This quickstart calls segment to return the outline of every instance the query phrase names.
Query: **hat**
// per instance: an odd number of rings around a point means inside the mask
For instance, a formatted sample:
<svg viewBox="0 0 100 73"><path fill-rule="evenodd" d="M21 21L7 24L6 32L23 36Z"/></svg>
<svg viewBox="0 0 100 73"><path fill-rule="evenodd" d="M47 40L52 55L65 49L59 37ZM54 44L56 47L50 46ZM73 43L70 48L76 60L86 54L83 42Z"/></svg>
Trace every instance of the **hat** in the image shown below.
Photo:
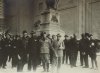
<svg viewBox="0 0 100 73"><path fill-rule="evenodd" d="M20 36L19 35L15 35L16 38Z"/></svg>
<svg viewBox="0 0 100 73"><path fill-rule="evenodd" d="M89 37L91 35L89 33L85 33L85 36Z"/></svg>
<svg viewBox="0 0 100 73"><path fill-rule="evenodd" d="M46 34L46 32L42 32L42 34Z"/></svg>
<svg viewBox="0 0 100 73"><path fill-rule="evenodd" d="M40 36L42 36L47 33L45 32L41 32Z"/></svg>
<svg viewBox="0 0 100 73"><path fill-rule="evenodd" d="M51 36L49 35L51 34L47 34L47 37Z"/></svg>
<svg viewBox="0 0 100 73"><path fill-rule="evenodd" d="M93 36L94 35L90 34L89 37Z"/></svg>
<svg viewBox="0 0 100 73"><path fill-rule="evenodd" d="M24 29L23 34L28 32L25 30Z"/></svg>
<svg viewBox="0 0 100 73"><path fill-rule="evenodd" d="M57 34L57 37L61 37L61 35L59 34Z"/></svg>
<svg viewBox="0 0 100 73"><path fill-rule="evenodd" d="M66 37L68 37L68 35L63 36Z"/></svg>

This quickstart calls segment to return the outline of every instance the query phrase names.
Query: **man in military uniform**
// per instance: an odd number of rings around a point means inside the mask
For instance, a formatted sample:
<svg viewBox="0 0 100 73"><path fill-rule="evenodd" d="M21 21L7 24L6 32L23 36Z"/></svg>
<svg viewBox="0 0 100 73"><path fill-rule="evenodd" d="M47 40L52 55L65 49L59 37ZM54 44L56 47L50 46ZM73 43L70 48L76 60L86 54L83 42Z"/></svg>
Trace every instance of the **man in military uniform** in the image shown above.
<svg viewBox="0 0 100 73"><path fill-rule="evenodd" d="M52 63L52 62L53 54L52 56L53 52L51 48L50 50L50 63ZM47 34L47 37L50 42L51 44L52 42L52 38L51 40L50 34Z"/></svg>
<svg viewBox="0 0 100 73"><path fill-rule="evenodd" d="M50 40L48 40L46 33L47 32L44 32L40 35L42 35L40 40L41 46L40 50L41 58L43 66L44 72L48 72L49 71L49 67L50 53L51 45Z"/></svg>
<svg viewBox="0 0 100 73"><path fill-rule="evenodd" d="M28 65L28 70L31 70L31 66L33 66L33 69L35 72L39 61L39 58L40 54L39 55L40 51L39 49L38 45L39 47L38 40L38 39L35 32L33 30L31 33L31 37L29 38L28 45L28 52L29 56Z"/></svg>
<svg viewBox="0 0 100 73"><path fill-rule="evenodd" d="M57 36L56 35L52 35L52 49L53 47L52 54L52 64L51 62L52 66L51 64L52 72L53 73L54 73L55 69L56 67L57 69L57 58L58 60L57 51L57 47L58 49L57 42Z"/></svg>
<svg viewBox="0 0 100 73"><path fill-rule="evenodd" d="M57 68L58 70L57 71L59 72L61 68L63 59L63 51L65 48L65 46L63 40L61 40L61 35L59 34L57 34L57 50L58 62L57 60L58 63Z"/></svg>

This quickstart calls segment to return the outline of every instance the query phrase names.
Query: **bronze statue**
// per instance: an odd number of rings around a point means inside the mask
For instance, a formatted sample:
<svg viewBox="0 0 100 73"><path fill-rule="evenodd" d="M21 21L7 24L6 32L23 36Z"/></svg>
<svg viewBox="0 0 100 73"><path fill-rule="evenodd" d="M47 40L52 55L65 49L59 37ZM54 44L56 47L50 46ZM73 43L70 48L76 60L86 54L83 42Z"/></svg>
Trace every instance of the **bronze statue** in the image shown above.
<svg viewBox="0 0 100 73"><path fill-rule="evenodd" d="M57 7L59 0L46 0L47 9L57 9Z"/></svg>

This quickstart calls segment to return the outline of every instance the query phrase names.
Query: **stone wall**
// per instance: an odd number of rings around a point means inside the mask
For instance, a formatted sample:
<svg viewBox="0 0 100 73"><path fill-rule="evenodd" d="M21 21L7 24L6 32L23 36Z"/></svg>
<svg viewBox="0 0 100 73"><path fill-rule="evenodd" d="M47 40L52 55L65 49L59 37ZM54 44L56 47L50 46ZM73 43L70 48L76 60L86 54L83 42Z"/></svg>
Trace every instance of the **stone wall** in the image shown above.
<svg viewBox="0 0 100 73"><path fill-rule="evenodd" d="M2 32L4 27L4 18L3 5L3 0L0 0L0 32Z"/></svg>
<svg viewBox="0 0 100 73"><path fill-rule="evenodd" d="M5 18L5 24L6 24L8 28L6 28L12 32L10 33L19 34L24 30L27 30L29 33L32 29L33 21L33 16L32 18L33 14L33 0L5 0L5 16L6 20Z"/></svg>
<svg viewBox="0 0 100 73"><path fill-rule="evenodd" d="M71 34L75 33L78 37L80 37L79 35L83 33L88 32L94 34L96 38L100 38L100 28L99 30L100 22L100 0L59 0L58 9L58 11L60 14L61 29L65 32L70 35ZM41 19L41 12L42 12L46 9L45 0L4 0L6 1L5 3L6 7L5 5L6 9L6 10L4 11L8 13L5 13L6 17L5 22L6 20L6 23L9 27L11 30L11 31L15 33L16 32L20 33L24 30L28 30L29 31L34 30L34 23L39 20Z"/></svg>

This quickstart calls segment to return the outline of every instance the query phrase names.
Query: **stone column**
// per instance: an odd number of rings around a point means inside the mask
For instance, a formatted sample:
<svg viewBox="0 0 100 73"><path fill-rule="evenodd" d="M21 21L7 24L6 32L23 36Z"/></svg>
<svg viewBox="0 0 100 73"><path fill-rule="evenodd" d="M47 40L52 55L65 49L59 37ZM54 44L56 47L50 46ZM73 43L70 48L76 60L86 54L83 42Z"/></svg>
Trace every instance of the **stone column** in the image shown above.
<svg viewBox="0 0 100 73"><path fill-rule="evenodd" d="M85 27L86 23L86 0L78 0L78 4L79 8L78 6L79 10L79 35L85 32L86 31Z"/></svg>

